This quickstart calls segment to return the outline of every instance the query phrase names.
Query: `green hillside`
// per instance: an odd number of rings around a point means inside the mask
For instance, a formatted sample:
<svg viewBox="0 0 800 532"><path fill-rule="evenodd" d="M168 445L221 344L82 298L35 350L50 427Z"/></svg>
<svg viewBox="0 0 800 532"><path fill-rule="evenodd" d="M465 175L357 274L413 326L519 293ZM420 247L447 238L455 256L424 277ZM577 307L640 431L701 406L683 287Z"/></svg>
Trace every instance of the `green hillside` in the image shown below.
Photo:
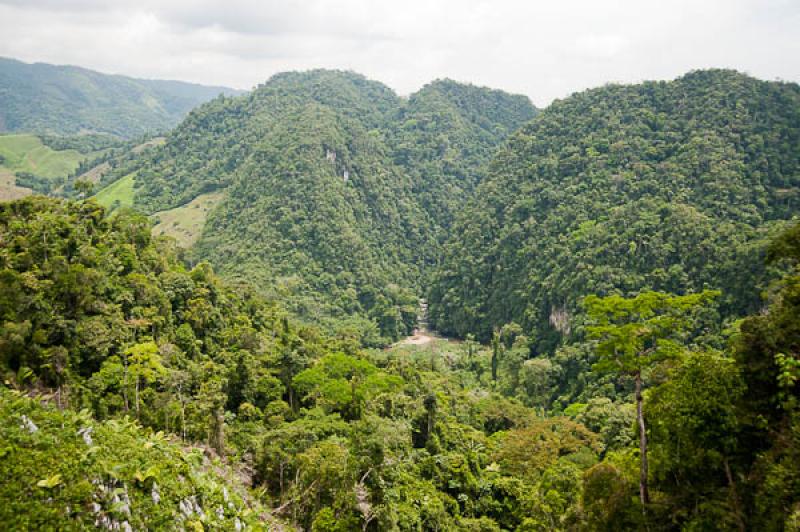
<svg viewBox="0 0 800 532"><path fill-rule="evenodd" d="M105 182L137 171L134 206L151 213L185 205L202 194L225 189L225 199L208 214L206 225L192 252L193 258L209 260L223 276L251 281L265 292L287 300L300 315L316 319L345 319L351 328L354 315L367 343L380 343L403 336L413 327L419 290L429 265L433 264L453 213L478 182L481 166L507 134L536 112L526 98L447 81L433 83L405 101L381 84L352 73L322 70L277 75L245 97L219 98L193 111L180 126L168 135L166 143L143 156L120 161Z"/></svg>
<svg viewBox="0 0 800 532"><path fill-rule="evenodd" d="M723 289L723 312L738 315L760 308L759 287L764 288L764 269L755 267L766 237L800 210L800 88L795 84L764 82L730 71L695 71L674 81L598 88L555 102L510 139L493 160L487 180L481 184L455 224L429 297L432 323L443 332L462 336L471 333L488 340L493 329L513 320L536 338L538 349L548 351L570 336L569 327L585 294L635 293L648 289L680 293L711 287Z"/></svg>
<svg viewBox="0 0 800 532"><path fill-rule="evenodd" d="M98 152L84 152L58 145L53 146L55 139L46 139L50 145L44 143L40 137L26 134L17 135L0 135L0 200L11 199L29 193L34 189L40 192L49 191L53 183L63 181L67 176L78 168L81 162L94 156Z"/></svg>
<svg viewBox="0 0 800 532"><path fill-rule="evenodd" d="M130 174L122 178L101 189L94 197L97 202L104 207L111 210L121 207L129 207L133 205L134 196L135 174Z"/></svg>
<svg viewBox="0 0 800 532"><path fill-rule="evenodd" d="M28 64L11 59L0 58L0 133L7 132L46 133L63 135L102 133L125 138L131 138L168 129L177 124L190 109L221 94L236 94L234 90L221 87L211 87L172 81L142 80L121 76L103 74L78 67L49 65L44 63Z"/></svg>
<svg viewBox="0 0 800 532"><path fill-rule="evenodd" d="M38 137L48 150L25 138L7 140L13 164L55 164L47 150L101 154L80 164L58 192L78 200L33 196L0 204L0 529L301 530L315 532L529 531L792 531L800 524L800 86L764 81L727 70L694 71L673 81L608 86L575 94L538 113L525 98L445 80L434 82L407 98L352 72L317 71L277 75L245 97L219 97L195 109L166 137L107 144L104 136Z"/></svg>
<svg viewBox="0 0 800 532"><path fill-rule="evenodd" d="M15 172L19 171L32 173L47 178L63 177L72 172L87 155L71 149L57 151L42 143L41 139L32 135L0 135L0 154L5 168Z"/></svg>
<svg viewBox="0 0 800 532"><path fill-rule="evenodd" d="M499 143L535 114L527 98L498 91L459 83L449 80L438 80L429 84L410 96L408 102L400 110L391 128L390 141L395 162L413 177L415 199L426 212L434 226L431 231L440 239L446 235L453 217L484 175L484 166L494 153Z"/></svg>

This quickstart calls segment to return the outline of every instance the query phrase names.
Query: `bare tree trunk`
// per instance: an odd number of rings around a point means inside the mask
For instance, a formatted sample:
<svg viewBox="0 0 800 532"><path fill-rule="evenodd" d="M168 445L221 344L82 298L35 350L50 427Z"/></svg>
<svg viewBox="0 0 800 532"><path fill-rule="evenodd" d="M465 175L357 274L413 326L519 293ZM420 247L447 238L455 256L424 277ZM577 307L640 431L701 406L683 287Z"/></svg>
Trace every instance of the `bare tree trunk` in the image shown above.
<svg viewBox="0 0 800 532"><path fill-rule="evenodd" d="M129 410L129 404L127 391L128 377L128 370L127 359L123 356L123 383L122 388L124 403L125 412L127 413Z"/></svg>
<svg viewBox="0 0 800 532"><path fill-rule="evenodd" d="M642 381L641 376L641 371L637 371L635 375L635 394L637 409L637 416L640 440L640 460L641 464L640 471L640 480L639 484L640 498L642 505L647 505L650 501L648 486L647 440L645 423L643 413Z"/></svg>
<svg viewBox="0 0 800 532"><path fill-rule="evenodd" d="M185 402L184 404L182 397L181 400L181 429L182 441L186 441L186 434L185 413Z"/></svg>
<svg viewBox="0 0 800 532"><path fill-rule="evenodd" d="M279 474L280 496L280 500L283 500L284 494L284 463L282 460L279 466Z"/></svg>
<svg viewBox="0 0 800 532"><path fill-rule="evenodd" d="M738 496L735 483L729 464L728 459L724 457L724 467L730 490L730 496L732 500L732 505L735 510L734 514L736 518L739 530L743 532L747 529L740 509L741 507L741 502Z"/></svg>

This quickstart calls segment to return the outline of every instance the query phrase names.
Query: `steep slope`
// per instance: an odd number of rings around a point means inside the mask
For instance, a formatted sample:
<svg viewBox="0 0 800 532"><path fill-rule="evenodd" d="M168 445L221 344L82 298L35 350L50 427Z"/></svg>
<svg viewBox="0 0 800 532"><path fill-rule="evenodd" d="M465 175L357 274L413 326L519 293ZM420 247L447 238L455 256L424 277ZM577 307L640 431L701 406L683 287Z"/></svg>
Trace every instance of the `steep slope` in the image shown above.
<svg viewBox="0 0 800 532"><path fill-rule="evenodd" d="M366 316L377 326L382 339L375 337L374 325L363 322L357 328L373 330L371 342L379 343L407 333L416 321L416 293L427 265L435 263L439 244L452 212L475 186L481 165L511 129L535 113L527 99L451 82L435 82L405 102L383 85L353 73L319 70L276 75L245 98L219 98L195 110L167 139L166 145L118 163L106 181L136 174L134 205L152 213L185 205L203 193L225 189L225 199L209 214L203 232L192 252L193 258L210 260L221 274L254 282L264 290L293 295L289 299L300 314L314 318Z"/></svg>
<svg viewBox="0 0 800 532"><path fill-rule="evenodd" d="M499 145L515 130L535 115L535 110L526 97L459 83L449 80L438 80L427 85L410 97L406 105L402 107L392 132L392 140L395 162L411 175L414 182L414 192L422 208L426 210L436 225L433 229L439 237L445 236L454 214L481 179L485 165Z"/></svg>
<svg viewBox="0 0 800 532"><path fill-rule="evenodd" d="M20 393L0 387L0 434L4 443L0 468L4 481L0 487L0 520L7 529L45 529L76 530L100 527L111 529L166 529L180 523L189 529L206 526L229 530L250 527L281 526L272 520L266 522L265 509L245 495L245 486L238 485L233 474L223 476L221 467L212 467L199 448L184 450L179 443L160 433L145 430L128 419L101 422L93 419L87 411L76 412L43 405L41 398L27 397Z"/></svg>
<svg viewBox="0 0 800 532"><path fill-rule="evenodd" d="M515 320L538 340L540 349L548 350L568 331L569 318L577 311L580 298L590 293L633 292L647 288L679 293L708 286L723 288L727 297L722 306L740 313L754 310L759 300L757 291L743 288L753 286L761 273L753 257L770 226L797 213L800 206L800 88L795 84L763 82L731 71L697 71L671 82L652 82L629 86L610 86L581 93L553 104L509 140L493 161L489 175L455 225L430 296L430 318L442 332L488 338L493 328Z"/></svg>
<svg viewBox="0 0 800 532"><path fill-rule="evenodd" d="M40 63L28 64L11 59L0 58L0 132L28 132L61 134L104 133L127 138L168 129L176 125L190 109L221 94L233 94L238 91L222 87L212 87L174 81L142 80L116 75L109 75L74 66L59 66Z"/></svg>

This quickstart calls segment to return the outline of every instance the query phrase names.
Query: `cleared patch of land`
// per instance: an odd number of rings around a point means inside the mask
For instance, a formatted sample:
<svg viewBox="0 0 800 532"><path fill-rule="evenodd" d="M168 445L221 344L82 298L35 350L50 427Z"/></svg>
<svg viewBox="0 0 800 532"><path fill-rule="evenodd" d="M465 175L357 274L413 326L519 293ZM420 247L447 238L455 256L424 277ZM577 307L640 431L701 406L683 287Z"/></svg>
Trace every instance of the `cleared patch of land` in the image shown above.
<svg viewBox="0 0 800 532"><path fill-rule="evenodd" d="M76 180L84 180L89 181L96 184L99 183L103 175L111 169L111 165L107 162L102 163L97 165L87 171L76 178Z"/></svg>
<svg viewBox="0 0 800 532"><path fill-rule="evenodd" d="M90 156L74 150L68 150L56 151L43 144L39 138L33 135L20 134L18 135L0 135L0 156L2 160L1 165L12 172L29 172L38 176L49 178L62 177L75 170L81 161Z"/></svg>
<svg viewBox="0 0 800 532"><path fill-rule="evenodd" d="M436 346L440 347L444 344L448 344L457 345L461 343L460 341L440 336L437 334L426 329L416 329L413 334L393 344L393 348L412 346L417 346L421 347L428 346Z"/></svg>
<svg viewBox="0 0 800 532"><path fill-rule="evenodd" d="M399 342L398 341L398 345L424 345L429 343L433 341L434 337L424 332L416 332L411 336L407 337Z"/></svg>
<svg viewBox="0 0 800 532"><path fill-rule="evenodd" d="M82 174L76 177L75 180L85 180L93 183L98 184L104 175L112 168L110 163L106 162L103 162L91 168ZM131 149L132 152L138 154L151 147L163 145L166 141L165 137L156 137L148 141L138 145Z"/></svg>
<svg viewBox="0 0 800 532"><path fill-rule="evenodd" d="M17 172L26 172L45 178L52 178L65 177L77 168L80 162L89 156L74 150L54 150L43 144L37 136L25 134L16 134L12 135L0 135L0 201L4 201L16 199L32 193L31 189L15 185Z"/></svg>
<svg viewBox="0 0 800 532"><path fill-rule="evenodd" d="M187 204L173 209L157 212L151 216L159 222L153 229L153 235L167 235L173 237L181 247L187 248L194 244L200 237L208 215L213 208L226 196L223 190L209 193L202 194Z"/></svg>
<svg viewBox="0 0 800 532"><path fill-rule="evenodd" d="M148 148L155 146L160 146L166 143L166 137L155 137L150 140L138 145L132 149L133 153L140 153Z"/></svg>
<svg viewBox="0 0 800 532"><path fill-rule="evenodd" d="M98 192L94 197L96 201L108 209L124 206L132 206L134 197L135 173L132 173L110 184Z"/></svg>
<svg viewBox="0 0 800 532"><path fill-rule="evenodd" d="M0 201L9 201L21 198L34 192L31 189L17 186L15 183L15 177L14 173L0 167Z"/></svg>

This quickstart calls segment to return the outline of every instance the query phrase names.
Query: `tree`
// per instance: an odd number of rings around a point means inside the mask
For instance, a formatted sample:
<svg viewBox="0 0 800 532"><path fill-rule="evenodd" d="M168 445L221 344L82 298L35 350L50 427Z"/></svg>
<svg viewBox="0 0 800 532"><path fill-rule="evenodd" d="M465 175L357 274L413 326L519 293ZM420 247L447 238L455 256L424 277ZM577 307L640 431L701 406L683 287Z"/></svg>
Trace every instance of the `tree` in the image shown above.
<svg viewBox="0 0 800 532"><path fill-rule="evenodd" d="M167 371L161 363L158 347L153 341L136 344L124 351L127 373L131 375L134 380L135 396L135 407L138 420L140 410L139 405L140 384L146 386L150 383L166 375Z"/></svg>
<svg viewBox="0 0 800 532"><path fill-rule="evenodd" d="M704 528L746 529L743 502L737 489L737 460L741 455L741 425L737 415L737 406L744 396L745 386L735 360L720 353L702 351L689 354L671 369L669 381L655 388L648 394L647 402L651 433L654 438L652 453L655 479L661 491L669 493L671 503L678 512L684 513L695 523L708 523Z"/></svg>
<svg viewBox="0 0 800 532"><path fill-rule="evenodd" d="M640 476L639 487L641 504L648 504L650 500L648 488L647 436L643 406L642 388L643 384L642 373L660 361L680 353L681 345L676 339L691 326L690 312L706 304L718 296L719 292L707 290L701 293L679 296L658 292L648 291L631 298L614 295L601 298L594 295L585 298L584 303L588 316L594 323L587 328L589 337L598 340L596 351L600 361L592 367L597 371L613 371L634 377L640 452Z"/></svg>
<svg viewBox="0 0 800 532"><path fill-rule="evenodd" d="M382 372L369 361L339 353L333 353L320 358L313 367L303 370L293 380L293 384L307 401L311 401L329 411L339 412L347 419L360 419L366 401L378 394L398 390L403 384L402 378Z"/></svg>
<svg viewBox="0 0 800 532"><path fill-rule="evenodd" d="M501 338L499 329L495 328L492 335L491 344L492 348L491 365L491 372L492 380L495 384L497 380L497 374L503 345L501 342Z"/></svg>
<svg viewBox="0 0 800 532"><path fill-rule="evenodd" d="M88 198L91 194L95 185L92 182L87 180L80 179L74 182L74 187L81 197Z"/></svg>

